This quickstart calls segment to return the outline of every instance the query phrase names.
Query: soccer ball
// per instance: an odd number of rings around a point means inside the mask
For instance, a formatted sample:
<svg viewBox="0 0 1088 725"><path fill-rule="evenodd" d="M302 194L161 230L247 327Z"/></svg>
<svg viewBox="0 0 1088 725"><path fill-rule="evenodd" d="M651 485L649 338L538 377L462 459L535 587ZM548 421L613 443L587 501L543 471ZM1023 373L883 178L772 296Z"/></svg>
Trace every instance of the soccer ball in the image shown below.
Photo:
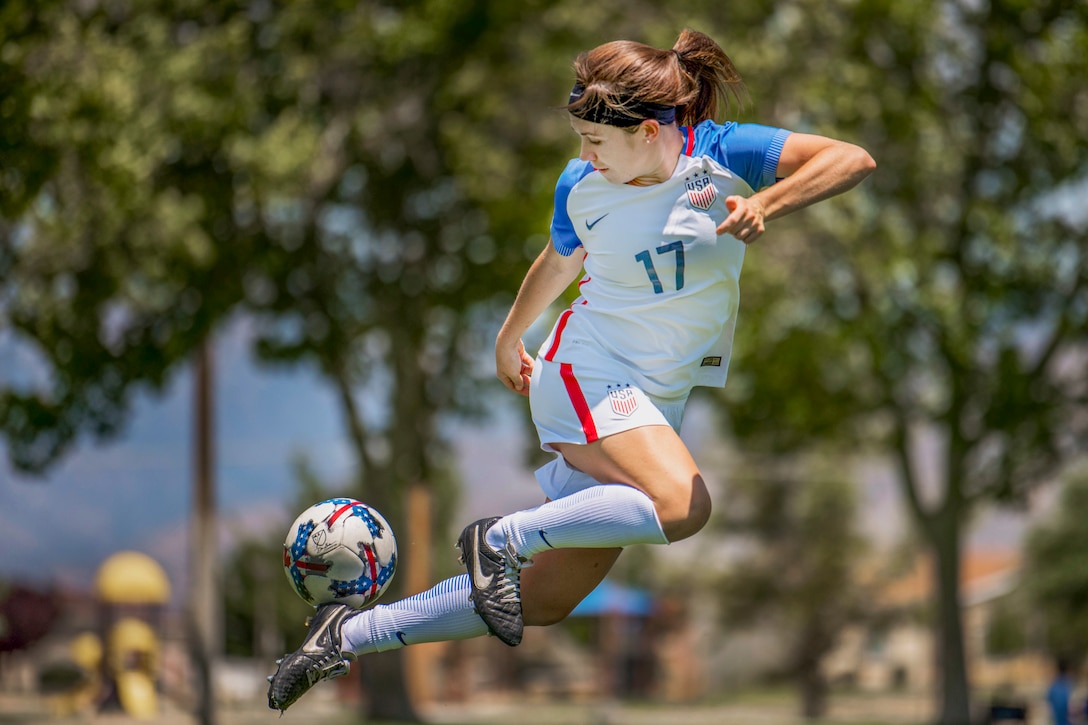
<svg viewBox="0 0 1088 725"><path fill-rule="evenodd" d="M331 602L342 603L355 608L362 608L378 599L392 580L397 564L397 544L390 526L378 511L357 500L346 498L332 498L315 504L304 511L292 524L284 541L283 564L287 578L298 595L314 606Z"/></svg>

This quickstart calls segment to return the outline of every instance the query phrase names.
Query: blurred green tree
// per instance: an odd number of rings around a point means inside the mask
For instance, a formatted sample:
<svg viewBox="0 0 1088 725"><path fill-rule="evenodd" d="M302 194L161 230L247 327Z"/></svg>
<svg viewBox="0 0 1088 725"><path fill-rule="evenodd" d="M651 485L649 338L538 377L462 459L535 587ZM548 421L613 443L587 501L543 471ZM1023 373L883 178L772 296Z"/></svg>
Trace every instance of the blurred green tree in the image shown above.
<svg viewBox="0 0 1088 725"><path fill-rule="evenodd" d="M1088 336L1088 271L1084 199L1088 168L1088 90L1081 80L1088 71L1088 7L1082 3L997 1L989 3L783 0L765 25L766 45L738 59L742 72L766 80L757 98L773 98L769 122L858 142L872 152L880 167L862 189L781 222L750 252L732 378L720 398L734 432L751 450L775 453L818 438L892 459L908 512L935 560L935 632L941 683L937 722L962 725L971 719L959 587L962 542L972 511L989 502L1015 504L1085 442L1086 380L1083 352Z"/></svg>
<svg viewBox="0 0 1088 725"><path fill-rule="evenodd" d="M0 425L10 460L19 470L42 473L82 436L109 437L123 425L134 392L160 389L220 320L244 299L243 273L269 241L244 213L250 196L245 173L227 153L233 139L250 134L263 123L254 88L243 71L248 60L243 24L219 21L223 3L205 8L77 2L8 2L0 13L0 85L0 332L32 358L32 369L12 372L0 381Z"/></svg>
<svg viewBox="0 0 1088 725"><path fill-rule="evenodd" d="M269 238L248 212L251 205L250 171L231 152L233 144L267 125L260 88L252 84L252 43L245 8L229 3L88 3L54 1L7 3L0 12L0 84L0 154L0 333L33 361L0 380L0 427L14 467L41 474L85 435L106 440L124 426L132 397L140 390L158 391L207 342L217 325L245 300L244 271L269 247ZM209 662L215 655L215 586L193 586L193 648L199 692L196 703L202 723L215 721ZM194 515L194 532L215 525L206 502L215 498L202 466ZM191 569L198 583L216 582L208 567L210 538L196 535Z"/></svg>
<svg viewBox="0 0 1088 725"><path fill-rule="evenodd" d="M749 543L733 561L718 588L722 618L728 630L753 624L772 624L785 639L784 673L797 685L803 717L811 720L826 715L829 686L822 665L847 625L860 622L870 612L871 593L867 589L860 569L868 553L866 541L859 529L857 495L854 485L828 472L828 466L809 461L792 472L781 470L778 476L766 469L749 478L744 470L732 472L722 513L717 518L730 538Z"/></svg>
<svg viewBox="0 0 1088 725"><path fill-rule="evenodd" d="M994 604L992 613L986 627L984 640L986 654L996 658L1016 656L1027 652L1031 645L1031 629L1036 610L1025 605L1025 597L1019 588L1001 598Z"/></svg>
<svg viewBox="0 0 1088 725"><path fill-rule="evenodd" d="M1027 540L1024 573L1025 594L1043 624L1044 642L1053 655L1075 663L1083 663L1088 647L1088 569L1084 566L1088 558L1088 530L1083 520L1088 504L1088 467L1082 464L1066 473L1056 505L1048 518L1030 529Z"/></svg>

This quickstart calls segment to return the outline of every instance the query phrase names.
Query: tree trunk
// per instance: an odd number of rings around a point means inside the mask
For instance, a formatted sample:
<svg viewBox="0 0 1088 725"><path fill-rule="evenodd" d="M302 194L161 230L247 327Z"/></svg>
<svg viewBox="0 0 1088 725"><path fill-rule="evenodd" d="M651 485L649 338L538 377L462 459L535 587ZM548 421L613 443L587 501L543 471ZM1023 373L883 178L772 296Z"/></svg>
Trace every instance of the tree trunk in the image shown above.
<svg viewBox="0 0 1088 725"><path fill-rule="evenodd" d="M410 596L426 590L434 585L431 562L433 549L432 498L430 489L421 482L410 485L407 495L407 537L400 560L406 567L404 583L407 592ZM407 687L413 703L424 703L433 700L429 675L433 660L434 648L426 643L406 649L404 662Z"/></svg>
<svg viewBox="0 0 1088 725"><path fill-rule="evenodd" d="M798 675L798 682L801 699L801 715L808 720L815 720L823 718L827 711L828 699L828 684L818 664L812 667L805 667Z"/></svg>
<svg viewBox="0 0 1088 725"><path fill-rule="evenodd" d="M420 723L420 717L416 713L406 677L406 659L404 650L394 650L386 652L366 655L359 660L363 676L364 697L362 710L365 721L398 722ZM398 541L398 569L391 589L382 600L387 603L404 596L406 579L410 577L402 551L411 539L411 534L402 523L408 520L403 514L404 505L395 505L392 500L394 494L382 495L390 489L384 486L374 486L371 490L379 511L388 512L387 516Z"/></svg>
<svg viewBox="0 0 1088 725"><path fill-rule="evenodd" d="M422 579L430 579L430 532L429 511L424 513L426 532L415 531L410 508L418 503L418 491L413 491L425 478L426 447L433 438L433 428L429 425L431 413L426 404L424 392L426 381L418 363L420 344L416 327L401 326L391 332L394 367L393 425L389 433L391 461L369 469L370 479L366 482L380 510L385 512L398 539L398 571L389 599L417 593L411 589ZM410 655L402 649L365 657L364 683L367 693L365 713L368 720L399 722L419 722L411 690L409 663L415 655ZM407 319L423 319L421 315L400 304L400 309ZM428 542L410 556L406 555L422 541ZM365 455L365 445L359 455Z"/></svg>
<svg viewBox="0 0 1088 725"><path fill-rule="evenodd" d="M965 656L963 619L960 598L960 574L961 566L960 523L958 512L946 512L935 527L932 541L937 602L935 663L940 677L940 725L970 725L970 695Z"/></svg>
<svg viewBox="0 0 1088 725"><path fill-rule="evenodd" d="M367 655L360 659L363 671L363 680L366 691L366 702L365 711L366 721L418 723L420 719L415 711L408 693L404 673L405 650L399 649L386 652Z"/></svg>

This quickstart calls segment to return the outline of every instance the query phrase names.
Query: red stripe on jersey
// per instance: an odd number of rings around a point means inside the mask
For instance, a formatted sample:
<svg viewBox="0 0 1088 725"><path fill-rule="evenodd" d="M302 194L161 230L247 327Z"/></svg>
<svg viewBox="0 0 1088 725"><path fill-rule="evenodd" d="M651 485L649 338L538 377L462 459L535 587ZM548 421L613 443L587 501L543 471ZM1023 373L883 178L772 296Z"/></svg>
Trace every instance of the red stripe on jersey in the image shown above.
<svg viewBox="0 0 1088 725"><path fill-rule="evenodd" d="M595 442L599 438L589 406L573 372L571 364L563 362L560 367L560 372L570 400L579 418L587 443Z"/></svg>
<svg viewBox="0 0 1088 725"><path fill-rule="evenodd" d="M552 362L555 355L558 349L563 331L573 311L569 309L562 313L559 319L553 339L552 343L544 357L546 361Z"/></svg>
<svg viewBox="0 0 1088 725"><path fill-rule="evenodd" d="M693 152L695 139L693 129L688 127L683 127L682 130L686 140L684 154L690 157Z"/></svg>

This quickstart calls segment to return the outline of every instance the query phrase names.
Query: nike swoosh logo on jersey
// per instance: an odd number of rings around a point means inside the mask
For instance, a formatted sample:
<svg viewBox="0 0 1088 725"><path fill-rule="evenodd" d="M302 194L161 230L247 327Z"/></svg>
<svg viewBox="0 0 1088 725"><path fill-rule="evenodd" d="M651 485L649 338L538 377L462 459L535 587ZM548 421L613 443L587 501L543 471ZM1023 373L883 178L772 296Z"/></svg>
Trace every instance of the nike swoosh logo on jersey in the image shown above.
<svg viewBox="0 0 1088 725"><path fill-rule="evenodd" d="M472 573L473 583L476 588L480 590L486 589L492 583L492 577L487 576L480 568L479 541L479 537L475 537L472 543L473 551L472 550L473 569Z"/></svg>
<svg viewBox="0 0 1088 725"><path fill-rule="evenodd" d="M587 219L585 223L587 230L591 230L602 220L610 213L606 213L592 222Z"/></svg>

